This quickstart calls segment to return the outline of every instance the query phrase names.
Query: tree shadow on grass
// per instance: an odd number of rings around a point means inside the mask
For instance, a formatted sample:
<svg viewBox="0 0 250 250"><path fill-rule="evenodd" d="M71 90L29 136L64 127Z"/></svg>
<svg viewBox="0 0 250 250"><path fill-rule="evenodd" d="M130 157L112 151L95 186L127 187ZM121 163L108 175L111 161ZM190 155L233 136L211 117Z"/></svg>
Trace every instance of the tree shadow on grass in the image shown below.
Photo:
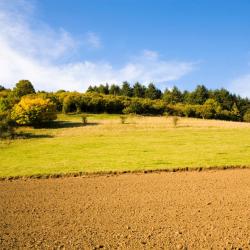
<svg viewBox="0 0 250 250"><path fill-rule="evenodd" d="M54 138L54 136L53 135L45 134L37 134L29 132L20 132L14 135L15 139L31 139L38 138L36 139L41 138Z"/></svg>
<svg viewBox="0 0 250 250"><path fill-rule="evenodd" d="M81 123L83 122L77 122L61 121L55 121L51 123L46 126L46 128L56 129L65 128L75 128L79 127L94 126L99 124L95 122L89 122L86 124Z"/></svg>

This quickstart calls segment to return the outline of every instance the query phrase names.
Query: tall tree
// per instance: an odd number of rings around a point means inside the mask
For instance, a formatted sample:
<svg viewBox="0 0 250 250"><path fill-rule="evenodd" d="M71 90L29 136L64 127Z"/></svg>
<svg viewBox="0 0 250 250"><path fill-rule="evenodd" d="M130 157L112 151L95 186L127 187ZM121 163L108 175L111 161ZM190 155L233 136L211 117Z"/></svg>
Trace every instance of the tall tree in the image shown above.
<svg viewBox="0 0 250 250"><path fill-rule="evenodd" d="M218 89L213 91L211 91L210 95L212 96L210 97L214 99L221 104L222 108L230 111L232 108L235 101L236 97L232 97L234 96L227 90L223 88L222 89Z"/></svg>
<svg viewBox="0 0 250 250"><path fill-rule="evenodd" d="M98 88L98 92L102 94L109 94L109 86L106 82L106 85L102 85L102 83Z"/></svg>
<svg viewBox="0 0 250 250"><path fill-rule="evenodd" d="M131 87L130 88L130 84L126 81L124 82L123 83L121 89L121 94L125 96L131 97L133 95L133 91Z"/></svg>
<svg viewBox="0 0 250 250"><path fill-rule="evenodd" d="M160 90L156 88L154 84L152 83L150 83L147 88L145 92L145 97L151 99L160 99L162 94Z"/></svg>
<svg viewBox="0 0 250 250"><path fill-rule="evenodd" d="M191 97L190 99L191 93L189 91L185 90L183 93L183 102L187 104L191 102L190 101Z"/></svg>
<svg viewBox="0 0 250 250"><path fill-rule="evenodd" d="M20 97L30 94L34 94L35 92L35 90L32 84L29 80L20 80L16 85L14 89L13 90L16 96Z"/></svg>
<svg viewBox="0 0 250 250"><path fill-rule="evenodd" d="M120 95L120 93L121 91L119 86L114 84L113 83L110 87L109 92L109 94L116 95Z"/></svg>
<svg viewBox="0 0 250 250"><path fill-rule="evenodd" d="M172 90L166 89L163 95L163 99L168 103L174 104L183 102L183 95L181 91L175 86L174 86Z"/></svg>
<svg viewBox="0 0 250 250"><path fill-rule="evenodd" d="M144 98L145 96L145 88L146 90L145 86L142 85L138 82L136 82L133 87L133 96L136 97Z"/></svg>
<svg viewBox="0 0 250 250"><path fill-rule="evenodd" d="M209 97L209 93L207 89L204 85L198 85L194 91L190 93L190 98L189 102L193 104L204 104Z"/></svg>
<svg viewBox="0 0 250 250"><path fill-rule="evenodd" d="M94 88L90 85L87 90L86 92L94 92Z"/></svg>

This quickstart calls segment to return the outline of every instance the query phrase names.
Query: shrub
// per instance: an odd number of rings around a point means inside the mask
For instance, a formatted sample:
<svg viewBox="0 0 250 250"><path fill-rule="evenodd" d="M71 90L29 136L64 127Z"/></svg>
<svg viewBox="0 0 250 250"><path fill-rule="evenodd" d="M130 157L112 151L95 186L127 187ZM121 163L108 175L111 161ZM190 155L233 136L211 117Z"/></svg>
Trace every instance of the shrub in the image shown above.
<svg viewBox="0 0 250 250"><path fill-rule="evenodd" d="M6 112L11 110L15 104L17 104L20 100L20 99L16 97L11 93L9 94L5 97L0 97L0 112Z"/></svg>
<svg viewBox="0 0 250 250"><path fill-rule="evenodd" d="M126 120L127 120L127 116L125 115L121 115L120 118L121 124L125 124Z"/></svg>
<svg viewBox="0 0 250 250"><path fill-rule="evenodd" d="M126 108L123 109L123 113L128 114L142 114L145 110L144 111L142 103L138 100L140 99L133 99Z"/></svg>
<svg viewBox="0 0 250 250"><path fill-rule="evenodd" d="M81 97L79 93L76 93L74 92L64 97L63 102L62 109L63 113L75 112L80 113L81 111Z"/></svg>
<svg viewBox="0 0 250 250"><path fill-rule="evenodd" d="M176 127L177 127L178 121L179 121L179 117L175 116L172 117L173 126Z"/></svg>
<svg viewBox="0 0 250 250"><path fill-rule="evenodd" d="M184 116L189 117L196 117L197 115L197 105L186 104L183 109L183 112Z"/></svg>
<svg viewBox="0 0 250 250"><path fill-rule="evenodd" d="M221 108L220 104L216 101L212 99L207 99L207 100L204 104L200 106L200 114L203 119L207 119L216 118L216 114L220 113L221 112Z"/></svg>
<svg viewBox="0 0 250 250"><path fill-rule="evenodd" d="M7 89L3 86L1 85L0 85L0 91L3 91Z"/></svg>
<svg viewBox="0 0 250 250"><path fill-rule="evenodd" d="M231 120L234 120L234 118L231 112L227 110L221 110L220 112L216 114L216 119L225 120L229 120L227 121Z"/></svg>
<svg viewBox="0 0 250 250"><path fill-rule="evenodd" d="M244 115L243 120L246 122L250 122L250 110L247 110L245 114Z"/></svg>
<svg viewBox="0 0 250 250"><path fill-rule="evenodd" d="M89 117L85 114L84 114L81 116L82 122L84 126L87 125L88 122L87 117Z"/></svg>
<svg viewBox="0 0 250 250"><path fill-rule="evenodd" d="M51 121L56 119L55 106L49 99L45 99L38 97L33 98L27 97L23 97L19 103L15 105L11 114L11 117L17 124L22 125L31 125L36 126L47 123L51 122Z"/></svg>
<svg viewBox="0 0 250 250"><path fill-rule="evenodd" d="M10 113L6 112L1 112L0 115L0 138L13 138L15 133L15 124L11 118L10 117Z"/></svg>
<svg viewBox="0 0 250 250"><path fill-rule="evenodd" d="M5 98L0 97L0 112L4 112L4 111L8 110L8 106L7 99Z"/></svg>

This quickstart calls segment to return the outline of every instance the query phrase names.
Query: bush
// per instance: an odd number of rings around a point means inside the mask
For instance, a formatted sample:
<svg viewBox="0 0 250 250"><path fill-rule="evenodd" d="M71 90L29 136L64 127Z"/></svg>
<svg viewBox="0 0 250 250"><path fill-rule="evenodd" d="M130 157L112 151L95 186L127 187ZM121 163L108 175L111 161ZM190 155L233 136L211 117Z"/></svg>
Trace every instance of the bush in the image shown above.
<svg viewBox="0 0 250 250"><path fill-rule="evenodd" d="M36 126L51 122L51 121L56 119L55 106L49 99L45 99L38 97L33 98L29 97L23 97L19 103L15 105L11 114L11 118L18 124L21 125L31 125Z"/></svg>
<svg viewBox="0 0 250 250"><path fill-rule="evenodd" d="M88 122L87 117L89 117L85 114L84 114L82 115L81 116L82 122L84 126L87 125Z"/></svg>
<svg viewBox="0 0 250 250"><path fill-rule="evenodd" d="M245 114L244 115L243 120L246 122L250 122L250 110L247 110Z"/></svg>
<svg viewBox="0 0 250 250"><path fill-rule="evenodd" d="M129 101L126 105L126 108L123 109L123 113L126 114L137 114L156 115L162 115L164 112L166 108L166 107L165 103L161 100L154 100L138 98L131 98L130 103Z"/></svg>
<svg viewBox="0 0 250 250"><path fill-rule="evenodd" d="M197 117L197 105L186 104L183 109L183 112L184 116L189 117Z"/></svg>
<svg viewBox="0 0 250 250"><path fill-rule="evenodd" d="M63 102L62 109L63 113L75 112L80 113L81 111L81 97L79 93L74 93L74 92L64 97Z"/></svg>
<svg viewBox="0 0 250 250"><path fill-rule="evenodd" d="M123 109L123 113L126 114L141 114L145 112L145 109L143 107L142 102L139 101L139 99L133 99L126 108Z"/></svg>
<svg viewBox="0 0 250 250"><path fill-rule="evenodd" d="M11 121L10 114L10 113L5 112L1 112L0 115L0 138L13 138L15 133L15 124L12 119Z"/></svg>
<svg viewBox="0 0 250 250"><path fill-rule="evenodd" d="M8 110L8 103L6 98L4 98L0 97L0 112L3 112Z"/></svg>
<svg viewBox="0 0 250 250"><path fill-rule="evenodd" d="M125 115L121 115L120 118L121 124L125 124L126 120L127 120L127 116Z"/></svg>
<svg viewBox="0 0 250 250"><path fill-rule="evenodd" d="M177 126L179 119L177 116L173 116L172 118L173 126L176 127L177 127Z"/></svg>
<svg viewBox="0 0 250 250"><path fill-rule="evenodd" d="M0 112L6 112L11 110L15 104L16 104L21 100L15 96L11 93L9 94L5 97L0 97Z"/></svg>
<svg viewBox="0 0 250 250"><path fill-rule="evenodd" d="M221 112L221 108L220 104L216 101L212 99L207 99L207 100L204 104L200 106L200 114L203 119L207 119L216 118L216 114L219 114Z"/></svg>

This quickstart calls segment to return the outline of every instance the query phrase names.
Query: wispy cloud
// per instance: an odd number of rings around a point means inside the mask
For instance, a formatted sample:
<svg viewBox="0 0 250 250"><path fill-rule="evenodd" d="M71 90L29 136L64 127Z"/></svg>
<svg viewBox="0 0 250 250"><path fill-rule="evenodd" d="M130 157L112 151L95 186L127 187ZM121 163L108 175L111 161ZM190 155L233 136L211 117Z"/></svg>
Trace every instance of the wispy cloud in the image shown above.
<svg viewBox="0 0 250 250"><path fill-rule="evenodd" d="M230 89L231 91L240 95L243 97L249 97L250 99L250 73L239 77L233 80L230 86Z"/></svg>
<svg viewBox="0 0 250 250"><path fill-rule="evenodd" d="M152 82L150 81L159 82L165 82L177 80L194 70L197 66L197 64L193 62L185 62L165 60L161 59L156 51L148 50L143 50L143 52L131 58L131 59L120 71L121 75L125 76L133 81L139 80L143 82Z"/></svg>
<svg viewBox="0 0 250 250"><path fill-rule="evenodd" d="M88 32L86 35L86 39L85 43L92 48L98 49L99 48L102 46L100 37L95 33L93 32Z"/></svg>
<svg viewBox="0 0 250 250"><path fill-rule="evenodd" d="M11 88L14 83L21 79L28 79L32 81L37 89L54 90L58 89L75 90L85 90L91 84L108 83L119 83L125 80L132 82L139 81L146 83L153 81L156 82L166 82L176 80L191 72L195 69L196 64L192 62L187 62L173 61L162 59L156 51L148 50L143 50L136 55L132 57L121 67L116 67L106 60L100 61L90 61L84 60L80 61L68 60L62 60L71 56L73 51L78 51L79 42L70 33L63 29L55 30L45 23L34 19L35 6L24 0L14 1L9 1L13 4L4 4L8 1L0 0L0 66L1 70L0 79L0 83ZM101 46L101 39L94 33L87 33L87 45L97 48ZM26 8L30 13L25 12Z"/></svg>

